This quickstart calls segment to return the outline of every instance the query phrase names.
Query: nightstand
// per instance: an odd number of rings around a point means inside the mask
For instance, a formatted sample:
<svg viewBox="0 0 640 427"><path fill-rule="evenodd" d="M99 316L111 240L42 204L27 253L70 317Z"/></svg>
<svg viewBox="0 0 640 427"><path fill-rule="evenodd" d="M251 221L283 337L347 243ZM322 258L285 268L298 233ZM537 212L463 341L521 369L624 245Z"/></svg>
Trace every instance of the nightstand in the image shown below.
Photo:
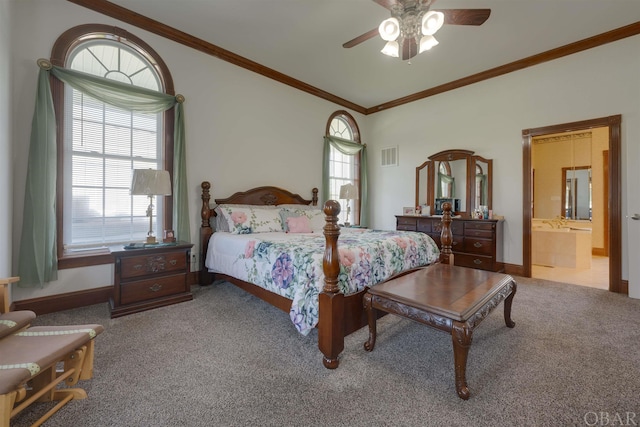
<svg viewBox="0 0 640 427"><path fill-rule="evenodd" d="M172 245L159 244L138 249L123 250L125 249L112 250L115 263L114 286L113 297L110 301L111 318L118 317L150 309L190 300L193 298L187 278L189 270L190 253L193 243L179 242Z"/></svg>

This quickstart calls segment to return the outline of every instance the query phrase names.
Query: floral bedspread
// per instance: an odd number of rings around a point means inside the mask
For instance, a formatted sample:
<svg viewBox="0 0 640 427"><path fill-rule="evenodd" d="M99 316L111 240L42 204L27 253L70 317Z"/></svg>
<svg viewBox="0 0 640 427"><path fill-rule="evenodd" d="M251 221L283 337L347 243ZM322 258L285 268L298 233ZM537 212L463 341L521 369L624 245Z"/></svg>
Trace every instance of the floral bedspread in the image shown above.
<svg viewBox="0 0 640 427"><path fill-rule="evenodd" d="M240 236L234 234L235 243L224 245L218 243L217 247L236 247L235 255L219 265L212 261L207 260L207 267L257 285L293 300L289 316L299 332L306 335L318 324L318 294L322 291L324 276L322 265L326 238L320 233L297 234L285 233L259 233ZM438 260L439 250L433 240L424 233L399 231L346 230L341 233L338 242L340 269L338 286L343 293L350 294L385 280L395 274L408 269L433 263ZM213 233L219 235L229 233Z"/></svg>

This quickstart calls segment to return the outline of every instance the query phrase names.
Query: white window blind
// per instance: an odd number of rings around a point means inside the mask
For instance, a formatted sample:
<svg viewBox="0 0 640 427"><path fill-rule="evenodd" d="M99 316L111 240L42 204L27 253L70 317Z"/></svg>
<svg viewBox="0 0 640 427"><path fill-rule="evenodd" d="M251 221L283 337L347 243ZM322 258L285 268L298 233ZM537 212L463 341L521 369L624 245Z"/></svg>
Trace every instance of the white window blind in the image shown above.
<svg viewBox="0 0 640 427"><path fill-rule="evenodd" d="M149 227L149 218L145 215L149 201L148 196L130 196L132 170L142 168L162 169L162 114L148 114L126 111L96 100L67 86L65 96L64 210L64 243L66 250L71 251L133 241L144 240ZM88 43L80 47L71 63L71 68L133 84L137 83L158 90L158 78L143 77L153 69L136 53L112 42L105 44ZM153 230L159 230L157 224L163 213L161 199L154 198Z"/></svg>

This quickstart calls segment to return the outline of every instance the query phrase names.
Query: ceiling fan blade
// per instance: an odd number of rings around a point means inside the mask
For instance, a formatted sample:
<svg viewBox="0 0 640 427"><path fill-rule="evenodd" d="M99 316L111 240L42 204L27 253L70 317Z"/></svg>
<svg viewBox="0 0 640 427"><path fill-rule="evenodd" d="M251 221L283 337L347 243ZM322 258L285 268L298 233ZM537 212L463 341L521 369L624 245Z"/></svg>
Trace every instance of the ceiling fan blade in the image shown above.
<svg viewBox="0 0 640 427"><path fill-rule="evenodd" d="M412 58L418 54L418 47L416 43L415 39L405 39L402 47L402 51L401 56L402 60L408 60Z"/></svg>
<svg viewBox="0 0 640 427"><path fill-rule="evenodd" d="M347 42L342 45L345 48L350 48L355 46L361 43L374 37L379 34L378 29L379 28L375 28Z"/></svg>
<svg viewBox="0 0 640 427"><path fill-rule="evenodd" d="M471 25L478 26L483 24L489 17L491 13L491 9L441 9L440 12L444 13L445 17L444 24L455 25Z"/></svg>
<svg viewBox="0 0 640 427"><path fill-rule="evenodd" d="M399 1L397 0L372 0L376 3L390 10L392 6L393 6L399 3Z"/></svg>

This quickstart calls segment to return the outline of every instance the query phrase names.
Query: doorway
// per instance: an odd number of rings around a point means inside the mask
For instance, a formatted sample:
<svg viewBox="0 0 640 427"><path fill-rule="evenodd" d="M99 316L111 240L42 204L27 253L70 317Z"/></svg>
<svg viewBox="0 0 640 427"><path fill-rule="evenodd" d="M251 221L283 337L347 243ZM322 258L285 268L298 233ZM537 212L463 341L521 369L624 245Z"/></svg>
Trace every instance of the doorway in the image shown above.
<svg viewBox="0 0 640 427"><path fill-rule="evenodd" d="M606 233L604 246L608 252L608 289L613 292L626 293L628 288L622 283L621 240L621 146L620 133L621 115L616 115L602 118L530 129L522 130L523 146L523 276L532 278L532 228L534 208L534 198L532 154L532 140L543 135L556 134L608 127L608 156L604 166L607 170L608 181L605 185L604 192L608 193L604 229Z"/></svg>

